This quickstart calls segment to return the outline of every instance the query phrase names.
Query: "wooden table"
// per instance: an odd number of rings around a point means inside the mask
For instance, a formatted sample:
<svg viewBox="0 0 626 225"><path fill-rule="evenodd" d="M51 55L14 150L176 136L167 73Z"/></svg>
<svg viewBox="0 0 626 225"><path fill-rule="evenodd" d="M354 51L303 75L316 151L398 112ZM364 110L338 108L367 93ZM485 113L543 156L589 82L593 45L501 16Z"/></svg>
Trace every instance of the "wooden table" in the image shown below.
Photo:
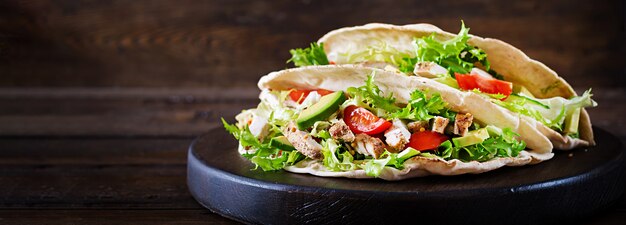
<svg viewBox="0 0 626 225"><path fill-rule="evenodd" d="M420 21L433 23L451 31L458 30L459 17L472 27L472 33L504 39L545 63L571 81L579 93L592 86L599 107L589 110L594 124L613 133L624 142L626 138L626 95L624 67L624 10L619 1L572 3L568 1L526 1L513 4L482 1L461 1L450 4L417 2L388 3L381 1L335 3L276 1L272 3L219 1L200 2L156 1L105 2L51 1L9 1L0 3L0 224L112 224L197 223L230 224L234 222L212 213L195 202L186 188L186 150L194 137L218 125L219 117L231 118L242 109L256 105L258 92L254 84L262 74L287 67L288 49L305 46L331 29L370 22L411 23ZM626 219L626 198L581 223L587 224L622 224Z"/></svg>

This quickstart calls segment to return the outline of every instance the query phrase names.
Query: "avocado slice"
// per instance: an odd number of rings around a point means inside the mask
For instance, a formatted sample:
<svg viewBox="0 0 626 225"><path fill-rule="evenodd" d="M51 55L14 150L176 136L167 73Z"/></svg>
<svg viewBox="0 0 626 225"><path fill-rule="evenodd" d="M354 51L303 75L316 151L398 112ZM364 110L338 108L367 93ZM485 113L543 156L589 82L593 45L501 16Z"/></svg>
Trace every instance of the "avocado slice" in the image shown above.
<svg viewBox="0 0 626 225"><path fill-rule="evenodd" d="M503 132L501 128L496 127L492 125L488 125L484 128L487 129L489 135L492 136L498 136L502 135Z"/></svg>
<svg viewBox="0 0 626 225"><path fill-rule="evenodd" d="M339 107L346 99L343 91L338 91L321 97L319 101L301 112L296 121L296 124L299 130L304 130L312 126L315 122L326 119L335 112L339 109Z"/></svg>
<svg viewBox="0 0 626 225"><path fill-rule="evenodd" d="M513 93L520 94L520 93L534 98L534 95L527 89L525 87L518 84L513 84Z"/></svg>
<svg viewBox="0 0 626 225"><path fill-rule="evenodd" d="M438 82L446 85L456 89L459 89L458 83L455 79L451 77L446 75L446 76L432 79Z"/></svg>
<svg viewBox="0 0 626 225"><path fill-rule="evenodd" d="M288 140L285 136L279 136L272 138L270 141L270 146L281 150L289 151L296 150L295 148Z"/></svg>
<svg viewBox="0 0 626 225"><path fill-rule="evenodd" d="M452 141L456 147L463 147L476 144L481 143L485 140L490 137L488 132L486 128L482 128L480 129L474 130L467 133L465 136L452 138Z"/></svg>
<svg viewBox="0 0 626 225"><path fill-rule="evenodd" d="M565 123L564 127L564 131L566 135L569 134L577 134L578 132L578 128L581 110L581 108L577 108L570 114L566 116L564 123Z"/></svg>

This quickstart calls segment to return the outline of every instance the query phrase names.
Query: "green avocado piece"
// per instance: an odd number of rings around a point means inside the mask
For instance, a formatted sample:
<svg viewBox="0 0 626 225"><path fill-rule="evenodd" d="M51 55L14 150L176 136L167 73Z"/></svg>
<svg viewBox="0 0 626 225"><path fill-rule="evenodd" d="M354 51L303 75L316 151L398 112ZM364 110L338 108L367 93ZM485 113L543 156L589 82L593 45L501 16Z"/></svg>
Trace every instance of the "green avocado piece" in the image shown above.
<svg viewBox="0 0 626 225"><path fill-rule="evenodd" d="M533 97L534 99L534 95L527 89L525 87L518 84L513 84L513 93L520 94L525 94L526 96Z"/></svg>
<svg viewBox="0 0 626 225"><path fill-rule="evenodd" d="M463 147L476 144L481 143L485 140L490 137L488 132L486 128L482 128L480 129L474 130L467 133L465 136L452 138L452 141L456 147Z"/></svg>
<svg viewBox="0 0 626 225"><path fill-rule="evenodd" d="M296 124L299 130L304 130L312 126L315 122L327 119L331 115L337 111L339 107L346 99L343 91L338 91L321 97L319 101L301 112L296 121Z"/></svg>
<svg viewBox="0 0 626 225"><path fill-rule="evenodd" d="M459 89L458 83L455 79L451 77L446 75L446 76L432 79L438 82L446 85L456 89Z"/></svg>
<svg viewBox="0 0 626 225"><path fill-rule="evenodd" d="M570 114L566 116L564 123L565 123L564 130L565 134L574 134L578 133L578 126L580 117L581 109L582 108L577 108Z"/></svg>
<svg viewBox="0 0 626 225"><path fill-rule="evenodd" d="M488 132L490 136L498 136L502 135L502 131L503 132L501 128L496 127L492 125L487 125L485 128Z"/></svg>
<svg viewBox="0 0 626 225"><path fill-rule="evenodd" d="M271 146L278 149L288 151L296 150L295 148L288 140L285 136L279 136L272 138L270 141L270 146Z"/></svg>

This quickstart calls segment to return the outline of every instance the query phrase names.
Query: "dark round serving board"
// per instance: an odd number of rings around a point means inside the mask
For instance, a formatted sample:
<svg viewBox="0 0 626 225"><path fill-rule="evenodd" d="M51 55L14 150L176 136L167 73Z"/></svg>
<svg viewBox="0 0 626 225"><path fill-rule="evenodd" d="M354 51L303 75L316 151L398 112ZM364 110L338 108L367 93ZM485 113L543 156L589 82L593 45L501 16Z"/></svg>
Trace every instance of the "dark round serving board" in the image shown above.
<svg viewBox="0 0 626 225"><path fill-rule="evenodd" d="M624 190L624 155L621 143L617 138L603 130L595 128L597 146L586 149L578 149L568 152L558 152L554 158L541 164L519 167L508 167L477 175L443 176L433 176L397 181L386 181L378 179L358 180L354 179L317 177L307 174L295 174L283 171L273 172L253 170L253 165L236 153L237 142L224 129L215 129L200 137L191 145L188 155L188 175L187 180L191 193L199 203L216 213L241 222L259 224L346 223L389 224L401 221L425 224L529 224L570 221L587 216L610 205L620 197Z"/></svg>

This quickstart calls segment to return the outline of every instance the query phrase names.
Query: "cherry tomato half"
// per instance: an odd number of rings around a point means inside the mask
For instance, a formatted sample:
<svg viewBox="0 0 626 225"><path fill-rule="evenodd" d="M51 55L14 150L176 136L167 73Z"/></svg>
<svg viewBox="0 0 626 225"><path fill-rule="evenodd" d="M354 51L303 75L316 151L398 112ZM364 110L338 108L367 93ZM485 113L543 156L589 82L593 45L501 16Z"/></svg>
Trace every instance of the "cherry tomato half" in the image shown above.
<svg viewBox="0 0 626 225"><path fill-rule="evenodd" d="M300 104L301 103L303 102L306 97L311 93L309 92L316 91L319 95L324 96L334 92L333 91L325 90L326 89L308 90L295 90L295 89L290 91L289 95L292 100L295 101Z"/></svg>
<svg viewBox="0 0 626 225"><path fill-rule="evenodd" d="M482 93L497 94L502 94L506 96L504 99L509 96L512 92L512 83L510 82L484 77L477 74L463 74L455 73L455 77L461 90L468 90L479 89Z"/></svg>
<svg viewBox="0 0 626 225"><path fill-rule="evenodd" d="M408 144L408 146L413 148L419 151L432 150L436 149L439 145L449 139L446 135L432 131L421 131L412 134Z"/></svg>
<svg viewBox="0 0 626 225"><path fill-rule="evenodd" d="M392 123L383 119L378 117L366 109L358 106L350 105L344 109L343 115L343 119L345 123L349 126L350 130L356 134L363 133L370 135L373 135L381 133L387 130L392 124Z"/></svg>

